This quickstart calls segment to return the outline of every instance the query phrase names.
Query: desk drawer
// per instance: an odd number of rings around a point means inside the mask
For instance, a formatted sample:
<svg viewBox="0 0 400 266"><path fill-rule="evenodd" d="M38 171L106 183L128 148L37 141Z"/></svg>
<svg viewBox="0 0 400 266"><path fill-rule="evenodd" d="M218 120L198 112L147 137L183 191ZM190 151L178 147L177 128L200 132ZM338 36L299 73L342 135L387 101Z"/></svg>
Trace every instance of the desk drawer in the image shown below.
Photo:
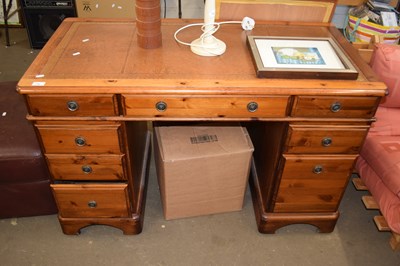
<svg viewBox="0 0 400 266"><path fill-rule="evenodd" d="M36 125L40 133L45 152L51 154L53 153L58 154L72 153L83 154L98 154L102 153L111 154L120 154L121 152L119 141L120 129L120 124L109 124L85 125L81 124L77 125L73 124L52 124L40 123Z"/></svg>
<svg viewBox="0 0 400 266"><path fill-rule="evenodd" d="M343 153L356 154L359 152L365 137L368 131L368 126L351 127L345 126L335 126L313 125L306 126L302 125L290 125L289 128L288 139L286 145L286 153L338 153Z"/></svg>
<svg viewBox="0 0 400 266"><path fill-rule="evenodd" d="M31 114L37 116L111 116L118 115L118 107L115 95L70 95L66 96L54 95L28 95L27 100L30 111Z"/></svg>
<svg viewBox="0 0 400 266"><path fill-rule="evenodd" d="M291 116L296 117L314 117L335 118L333 117L342 118L370 118L374 115L379 98L375 97L323 97L301 96L297 96L295 100Z"/></svg>
<svg viewBox="0 0 400 266"><path fill-rule="evenodd" d="M124 115L136 117L184 117L188 118L192 117L207 118L247 118L256 117L260 118L267 117L285 117L287 113L288 96L254 97L170 97L148 96L137 96L123 95Z"/></svg>
<svg viewBox="0 0 400 266"><path fill-rule="evenodd" d="M336 211L349 177L356 155L332 156L307 156L285 155L284 167L274 208L274 212L329 212Z"/></svg>
<svg viewBox="0 0 400 266"><path fill-rule="evenodd" d="M56 201L60 215L65 218L84 217L129 217L129 205L127 189L127 184L53 184L51 185Z"/></svg>
<svg viewBox="0 0 400 266"><path fill-rule="evenodd" d="M50 170L54 179L57 180L89 180L96 181L104 180L117 181L126 180L126 176L124 174L123 163L124 155L84 155L80 156L76 155L68 155L46 154L47 161L48 161Z"/></svg>

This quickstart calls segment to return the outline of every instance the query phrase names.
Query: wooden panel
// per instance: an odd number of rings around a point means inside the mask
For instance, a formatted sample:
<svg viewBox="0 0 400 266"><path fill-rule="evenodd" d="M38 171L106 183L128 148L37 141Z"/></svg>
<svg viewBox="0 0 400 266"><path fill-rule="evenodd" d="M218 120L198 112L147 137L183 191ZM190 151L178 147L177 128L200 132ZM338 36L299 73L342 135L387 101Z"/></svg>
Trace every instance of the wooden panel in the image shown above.
<svg viewBox="0 0 400 266"><path fill-rule="evenodd" d="M137 96L123 95L124 107L124 111L126 116L143 117L184 117L188 118L195 117L207 118L220 117L234 118L271 117L285 117L287 113L288 96L254 97L173 97L151 96ZM155 106L160 102L164 102L167 106L165 111L158 111ZM259 108L253 112L248 111L248 104L255 102Z"/></svg>
<svg viewBox="0 0 400 266"><path fill-rule="evenodd" d="M357 6L362 4L367 0L338 0L337 3L338 5L342 5Z"/></svg>
<svg viewBox="0 0 400 266"><path fill-rule="evenodd" d="M305 156L285 155L285 163L281 181L274 207L274 212L321 212L336 211L351 171L356 155L348 156ZM314 172L314 167L321 167L322 171L319 173Z"/></svg>
<svg viewBox="0 0 400 266"><path fill-rule="evenodd" d="M116 97L112 95L70 95L66 96L54 95L28 95L27 100L30 111L31 114L37 116L110 116L117 115L118 111Z"/></svg>
<svg viewBox="0 0 400 266"><path fill-rule="evenodd" d="M367 63L371 63L370 62L372 58L373 53L373 49L358 49L359 54L363 60Z"/></svg>
<svg viewBox="0 0 400 266"><path fill-rule="evenodd" d="M45 153L50 153L63 154L67 153L90 154L97 153L117 154L121 153L119 141L120 128L120 124L104 124L98 123L98 125L92 125L58 124L36 124L36 126L39 130L44 147Z"/></svg>
<svg viewBox="0 0 400 266"><path fill-rule="evenodd" d="M46 156L52 176L56 180L126 180L123 168L123 155L95 155L97 156L85 155L80 156L74 155L66 155L46 154Z"/></svg>
<svg viewBox="0 0 400 266"><path fill-rule="evenodd" d="M373 197L374 196L362 196L362 201L366 208L368 209L379 210L379 206L378 204Z"/></svg>
<svg viewBox="0 0 400 266"><path fill-rule="evenodd" d="M338 0L337 3L337 5L342 5L357 6L361 5L367 1L365 0ZM398 0L392 0L390 3L391 6L396 7L398 3Z"/></svg>
<svg viewBox="0 0 400 266"><path fill-rule="evenodd" d="M374 221L379 231L381 231L390 232L391 230L387 223L387 222L383 216L379 215L380 216L374 216Z"/></svg>
<svg viewBox="0 0 400 266"><path fill-rule="evenodd" d="M300 96L296 97L291 116L298 117L320 117L335 118L370 118L374 115L378 101L378 97L332 97L328 96L326 97ZM337 107L335 112L335 106Z"/></svg>
<svg viewBox="0 0 400 266"><path fill-rule="evenodd" d="M367 191L368 189L364 183L361 179L362 178L356 177L358 178L353 178L352 181L353 184L357 191L358 190L363 191Z"/></svg>
<svg viewBox="0 0 400 266"><path fill-rule="evenodd" d="M60 216L67 218L80 217L128 217L129 213L129 208L127 190L127 184L103 184L105 185L97 184L70 184L66 185L58 184L53 184L51 185L58 207Z"/></svg>
<svg viewBox="0 0 400 266"><path fill-rule="evenodd" d="M286 146L286 153L343 153L358 154L368 130L368 126L357 127L312 125L307 126L305 125L290 125L289 130L289 137Z"/></svg>
<svg viewBox="0 0 400 266"><path fill-rule="evenodd" d="M392 249L392 250L396 251L400 251L400 234L392 232L392 236L390 240L390 245Z"/></svg>
<svg viewBox="0 0 400 266"><path fill-rule="evenodd" d="M242 0L216 0L216 17L222 20L241 20L246 16L251 17L256 20L283 21L322 22L330 22L335 8L335 1L298 1L294 0L290 1L270 0L254 0L250 1Z"/></svg>
<svg viewBox="0 0 400 266"><path fill-rule="evenodd" d="M260 192L263 199L263 204L265 204L269 212L271 210L272 200L276 189L277 178L276 169L281 158L281 151L286 139L287 123L277 122L256 122L252 121L245 124L251 138L251 140L255 149L253 153L253 159L256 167L254 169L257 173L258 180L257 181L260 188Z"/></svg>
<svg viewBox="0 0 400 266"><path fill-rule="evenodd" d="M358 53L363 60L367 63L369 64L373 55L374 47L377 43L382 43L385 41L384 40L383 36L373 35L375 36L372 36L370 41L369 43L361 42L354 42L353 41L352 46L357 49Z"/></svg>

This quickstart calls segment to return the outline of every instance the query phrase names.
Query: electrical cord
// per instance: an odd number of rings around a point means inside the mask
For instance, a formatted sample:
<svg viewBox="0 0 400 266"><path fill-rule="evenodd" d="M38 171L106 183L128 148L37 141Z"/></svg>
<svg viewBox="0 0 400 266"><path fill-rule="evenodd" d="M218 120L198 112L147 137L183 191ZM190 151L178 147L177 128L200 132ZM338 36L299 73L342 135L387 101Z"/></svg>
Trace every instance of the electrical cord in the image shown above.
<svg viewBox="0 0 400 266"><path fill-rule="evenodd" d="M221 25L226 24L241 24L243 29L246 30L250 30L254 28L255 23L253 19L246 17L241 21L230 21L218 22L212 23L213 27L206 31L206 29L205 31L206 26L210 26L210 24L200 23L196 23L187 25L180 28L174 33L174 39L179 43L183 45L189 46L193 46L203 48L207 48L206 44L203 45L203 42L206 37L211 37L216 38L212 35L216 32L217 32ZM180 40L177 36L181 31L190 27L194 27L195 26L201 26L201 31L202 29L203 33L200 37L202 41L202 45L197 45L190 43L185 42Z"/></svg>

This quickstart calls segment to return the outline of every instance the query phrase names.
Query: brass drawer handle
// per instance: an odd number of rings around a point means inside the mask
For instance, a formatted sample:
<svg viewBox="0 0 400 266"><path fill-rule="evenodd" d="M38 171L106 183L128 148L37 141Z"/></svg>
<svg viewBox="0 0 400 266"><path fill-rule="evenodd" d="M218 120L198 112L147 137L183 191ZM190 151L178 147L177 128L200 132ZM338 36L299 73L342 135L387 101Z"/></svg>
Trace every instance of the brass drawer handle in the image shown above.
<svg viewBox="0 0 400 266"><path fill-rule="evenodd" d="M68 103L67 101L67 106L68 110L74 112L72 111L77 111L79 108L79 106L77 102L75 101L69 101Z"/></svg>
<svg viewBox="0 0 400 266"><path fill-rule="evenodd" d="M332 143L332 138L328 137L324 138L321 142L322 146L327 147L331 145Z"/></svg>
<svg viewBox="0 0 400 266"><path fill-rule="evenodd" d="M92 173L92 167L87 165L83 165L85 166L82 166L82 171L86 174L88 174Z"/></svg>
<svg viewBox="0 0 400 266"><path fill-rule="evenodd" d="M332 104L330 110L335 113L340 111L342 108L342 104L340 102L336 102Z"/></svg>
<svg viewBox="0 0 400 266"><path fill-rule="evenodd" d="M155 106L157 111L162 112L166 111L167 107L167 103L163 102L164 101L161 101L157 102Z"/></svg>
<svg viewBox="0 0 400 266"><path fill-rule="evenodd" d="M91 208L96 208L97 206L97 202L93 200L92 200L88 202L88 207Z"/></svg>
<svg viewBox="0 0 400 266"><path fill-rule="evenodd" d="M323 169L324 168L320 165L316 165L313 170L313 173L318 174L322 173Z"/></svg>
<svg viewBox="0 0 400 266"><path fill-rule="evenodd" d="M249 112L253 112L257 111L258 107L258 103L256 102L250 102L249 104L248 102L247 109Z"/></svg>
<svg viewBox="0 0 400 266"><path fill-rule="evenodd" d="M75 137L75 144L80 147L84 146L86 145L86 141L85 138L81 137L77 137L76 139Z"/></svg>

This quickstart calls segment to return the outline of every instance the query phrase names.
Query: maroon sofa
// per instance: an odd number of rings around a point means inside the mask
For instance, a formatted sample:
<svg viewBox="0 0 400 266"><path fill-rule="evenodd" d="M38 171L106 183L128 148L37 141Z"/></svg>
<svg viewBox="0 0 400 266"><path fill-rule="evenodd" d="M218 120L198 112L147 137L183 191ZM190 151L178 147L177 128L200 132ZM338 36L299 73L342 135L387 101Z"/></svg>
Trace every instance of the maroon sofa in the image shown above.
<svg viewBox="0 0 400 266"><path fill-rule="evenodd" d="M19 95L16 90L16 86L17 82L0 82L0 218L20 217L53 214L57 212L57 209L52 194L49 187L50 177L49 173L32 125L26 118L27 111L23 96Z"/></svg>

